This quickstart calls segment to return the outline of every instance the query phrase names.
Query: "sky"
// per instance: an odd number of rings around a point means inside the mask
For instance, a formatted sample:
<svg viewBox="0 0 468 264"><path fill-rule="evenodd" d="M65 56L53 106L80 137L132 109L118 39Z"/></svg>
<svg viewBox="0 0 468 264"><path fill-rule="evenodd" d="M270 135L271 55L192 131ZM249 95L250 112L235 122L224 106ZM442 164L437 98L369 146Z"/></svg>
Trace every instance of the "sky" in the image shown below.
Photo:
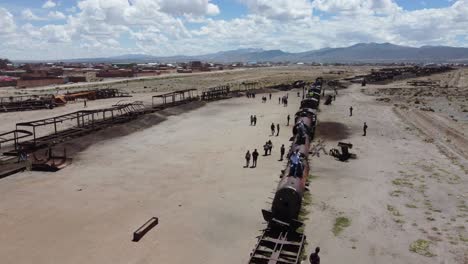
<svg viewBox="0 0 468 264"><path fill-rule="evenodd" d="M48 60L76 58L105 57L126 54L145 54L159 56L184 55L196 55L243 48L279 49L289 52L300 52L329 47L342 47L365 42L389 43L410 46L438 45L468 47L468 0L78 0L0 0L0 58L32 60Z"/></svg>

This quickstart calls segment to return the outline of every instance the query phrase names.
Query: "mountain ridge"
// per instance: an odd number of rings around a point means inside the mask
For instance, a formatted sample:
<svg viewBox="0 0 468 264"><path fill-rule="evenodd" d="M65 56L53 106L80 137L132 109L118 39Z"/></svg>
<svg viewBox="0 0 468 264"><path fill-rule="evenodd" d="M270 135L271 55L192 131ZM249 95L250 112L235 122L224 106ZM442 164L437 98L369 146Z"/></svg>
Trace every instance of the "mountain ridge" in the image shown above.
<svg viewBox="0 0 468 264"><path fill-rule="evenodd" d="M218 63L278 62L329 63L395 63L402 62L425 63L468 63L468 48L461 47L439 46L429 46L413 47L397 45L390 43L358 43L347 47L327 48L295 53L287 52L280 50L267 50L256 48L245 48L234 50L230 50L201 55L186 55L166 56L168 57L142 54L126 54L117 56L102 58L91 58L60 60L54 60L54 62L97 63L101 62L114 63L136 63L155 62L164 63L185 62L197 60Z"/></svg>

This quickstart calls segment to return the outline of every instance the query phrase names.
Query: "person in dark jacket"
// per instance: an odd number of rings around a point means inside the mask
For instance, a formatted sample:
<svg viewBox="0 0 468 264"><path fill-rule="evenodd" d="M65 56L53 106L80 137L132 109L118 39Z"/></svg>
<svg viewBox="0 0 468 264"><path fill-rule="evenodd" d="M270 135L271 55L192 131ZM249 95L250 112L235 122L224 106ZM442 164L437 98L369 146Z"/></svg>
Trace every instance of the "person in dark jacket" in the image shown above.
<svg viewBox="0 0 468 264"><path fill-rule="evenodd" d="M280 129L280 125L278 123L276 127L276 132L277 132L276 136L279 136Z"/></svg>
<svg viewBox="0 0 468 264"><path fill-rule="evenodd" d="M285 152L285 147L283 143L280 150L280 161L283 161L283 159Z"/></svg>
<svg viewBox="0 0 468 264"><path fill-rule="evenodd" d="M272 149L273 147L273 145L270 139L267 143L268 148L268 152L269 154L267 155L271 155Z"/></svg>
<svg viewBox="0 0 468 264"><path fill-rule="evenodd" d="M255 168L257 165L257 161L259 154L257 150L256 148L252 154L253 161L252 168Z"/></svg>
<svg viewBox="0 0 468 264"><path fill-rule="evenodd" d="M318 247L316 247L315 251L316 252L311 254L309 259L310 263L311 264L320 264L320 258L318 254L319 254L320 250L320 248Z"/></svg>
<svg viewBox="0 0 468 264"><path fill-rule="evenodd" d="M271 125L271 127L272 137L275 133L275 126L273 122Z"/></svg>
<svg viewBox="0 0 468 264"><path fill-rule="evenodd" d="M253 117L253 125L256 126L257 120L257 118L255 114Z"/></svg>
<svg viewBox="0 0 468 264"><path fill-rule="evenodd" d="M352 106L349 108L350 114L351 117L353 112L353 107Z"/></svg>
<svg viewBox="0 0 468 264"><path fill-rule="evenodd" d="M250 151L247 151L246 156L245 154L246 164L245 168L248 168L250 163L251 156Z"/></svg>
<svg viewBox="0 0 468 264"><path fill-rule="evenodd" d="M366 136L367 129L368 127L366 123L367 122L364 122L363 131L364 132L363 136Z"/></svg>
<svg viewBox="0 0 468 264"><path fill-rule="evenodd" d="M290 120L290 116L288 113L287 120L287 126L289 126Z"/></svg>

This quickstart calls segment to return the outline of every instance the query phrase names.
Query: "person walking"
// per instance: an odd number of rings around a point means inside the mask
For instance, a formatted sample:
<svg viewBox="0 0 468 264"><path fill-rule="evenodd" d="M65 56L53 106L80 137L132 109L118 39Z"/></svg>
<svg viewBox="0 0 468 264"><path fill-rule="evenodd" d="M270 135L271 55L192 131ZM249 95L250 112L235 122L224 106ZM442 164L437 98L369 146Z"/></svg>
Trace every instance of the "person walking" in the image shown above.
<svg viewBox="0 0 468 264"><path fill-rule="evenodd" d="M279 136L280 129L280 125L278 123L276 127L276 132L277 132L276 136Z"/></svg>
<svg viewBox="0 0 468 264"><path fill-rule="evenodd" d="M249 150L248 150L245 156L246 161L246 165L245 168L248 168L250 163L251 155Z"/></svg>
<svg viewBox="0 0 468 264"><path fill-rule="evenodd" d="M253 117L253 125L256 126L257 120L257 118L255 114Z"/></svg>
<svg viewBox="0 0 468 264"><path fill-rule="evenodd" d="M252 166L254 169L257 165L257 161L259 153L258 152L256 148L252 154L253 162Z"/></svg>
<svg viewBox="0 0 468 264"><path fill-rule="evenodd" d="M269 100L271 100L272 96L271 92L269 95Z"/></svg>
<svg viewBox="0 0 468 264"><path fill-rule="evenodd" d="M268 147L268 142L267 142L263 145L264 151L264 156L267 156L268 155L269 145Z"/></svg>
<svg viewBox="0 0 468 264"><path fill-rule="evenodd" d="M278 103L281 104L281 97L278 97Z"/></svg>
<svg viewBox="0 0 468 264"><path fill-rule="evenodd" d="M288 113L287 120L287 126L289 126L290 120L290 116Z"/></svg>
<svg viewBox="0 0 468 264"><path fill-rule="evenodd" d="M250 117L250 123L251 127L253 125L253 121L254 119L252 114Z"/></svg>
<svg viewBox="0 0 468 264"><path fill-rule="evenodd" d="M280 150L280 161L283 161L283 159L285 152L285 148L283 143Z"/></svg>
<svg viewBox="0 0 468 264"><path fill-rule="evenodd" d="M363 136L366 136L367 129L368 127L366 123L367 122L364 122L363 131L363 133L364 131Z"/></svg>
<svg viewBox="0 0 468 264"><path fill-rule="evenodd" d="M316 252L311 254L309 259L310 263L311 264L320 264L320 258L318 254L319 254L320 250L320 248L318 247L316 247L315 251Z"/></svg>
<svg viewBox="0 0 468 264"><path fill-rule="evenodd" d="M272 142L271 141L270 139L267 143L268 151L268 155L271 155L272 150L273 146Z"/></svg>
<svg viewBox="0 0 468 264"><path fill-rule="evenodd" d="M352 106L349 108L350 114L351 117L353 112L353 107Z"/></svg>
<svg viewBox="0 0 468 264"><path fill-rule="evenodd" d="M272 137L275 133L275 126L273 122L271 125L271 127Z"/></svg>

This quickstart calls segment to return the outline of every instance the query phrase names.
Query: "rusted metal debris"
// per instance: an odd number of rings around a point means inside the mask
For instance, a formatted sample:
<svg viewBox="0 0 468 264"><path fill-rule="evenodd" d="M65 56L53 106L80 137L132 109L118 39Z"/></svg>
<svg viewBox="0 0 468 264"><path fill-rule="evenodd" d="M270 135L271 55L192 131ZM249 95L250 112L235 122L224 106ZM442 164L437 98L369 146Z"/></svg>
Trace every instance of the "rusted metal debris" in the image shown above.
<svg viewBox="0 0 468 264"><path fill-rule="evenodd" d="M231 98L232 97L230 93L230 86L226 85L225 86L221 86L212 88L209 88L202 92L202 94L201 98L203 101L207 101L223 99Z"/></svg>
<svg viewBox="0 0 468 264"><path fill-rule="evenodd" d="M334 148L330 150L330 155L334 157L338 160L344 162L351 158L355 159L356 158L356 154L351 153L350 154L349 149L352 149L353 145L350 143L339 142L337 146L341 148L341 153L338 149Z"/></svg>
<svg viewBox="0 0 468 264"><path fill-rule="evenodd" d="M417 66L413 66L411 67L385 68L376 70L373 69L371 73L367 75L363 75L357 76L351 78L345 79L356 83L364 83L362 82L377 84L384 84L392 81L410 78L432 75L432 74L441 73L453 70L453 68L446 66L423 67Z"/></svg>
<svg viewBox="0 0 468 264"><path fill-rule="evenodd" d="M95 100L122 97L131 97L130 93L123 92L117 89L98 89L94 90L89 90L73 92L64 94L54 95L50 94L40 95L14 96L4 97L0 97L0 112L26 111L42 109L53 109L54 107L61 106L69 102L73 102L79 99L88 100Z"/></svg>
<svg viewBox="0 0 468 264"><path fill-rule="evenodd" d="M248 264L268 264L272 263L285 264L296 264L301 262L301 253L303 250L305 242L305 236L296 232L292 232L288 231L271 229L269 228L261 235L251 255Z"/></svg>
<svg viewBox="0 0 468 264"><path fill-rule="evenodd" d="M138 242L145 234L158 224L159 221L157 217L152 217L144 224L140 227L133 233L133 237L132 241L134 242Z"/></svg>
<svg viewBox="0 0 468 264"><path fill-rule="evenodd" d="M50 94L48 95L36 95L20 96L0 97L0 112L26 111L30 110L45 109L51 109L59 105L55 100L55 96Z"/></svg>
<svg viewBox="0 0 468 264"><path fill-rule="evenodd" d="M44 155L45 156L44 160L37 157L37 152L32 154L33 159L32 162L31 166L31 170L36 171L56 172L57 171L64 168L70 164L71 164L72 160L72 159L67 157L66 153L66 149L63 150L63 154L61 155L54 155L53 150L52 148L49 148Z"/></svg>
<svg viewBox="0 0 468 264"><path fill-rule="evenodd" d="M178 105L192 101L196 99L195 93L198 89L184 89L186 90L181 90L164 94L158 95L152 97L152 106L153 108L160 107L169 107ZM162 99L162 104L155 104L155 99L159 99L157 98Z"/></svg>

